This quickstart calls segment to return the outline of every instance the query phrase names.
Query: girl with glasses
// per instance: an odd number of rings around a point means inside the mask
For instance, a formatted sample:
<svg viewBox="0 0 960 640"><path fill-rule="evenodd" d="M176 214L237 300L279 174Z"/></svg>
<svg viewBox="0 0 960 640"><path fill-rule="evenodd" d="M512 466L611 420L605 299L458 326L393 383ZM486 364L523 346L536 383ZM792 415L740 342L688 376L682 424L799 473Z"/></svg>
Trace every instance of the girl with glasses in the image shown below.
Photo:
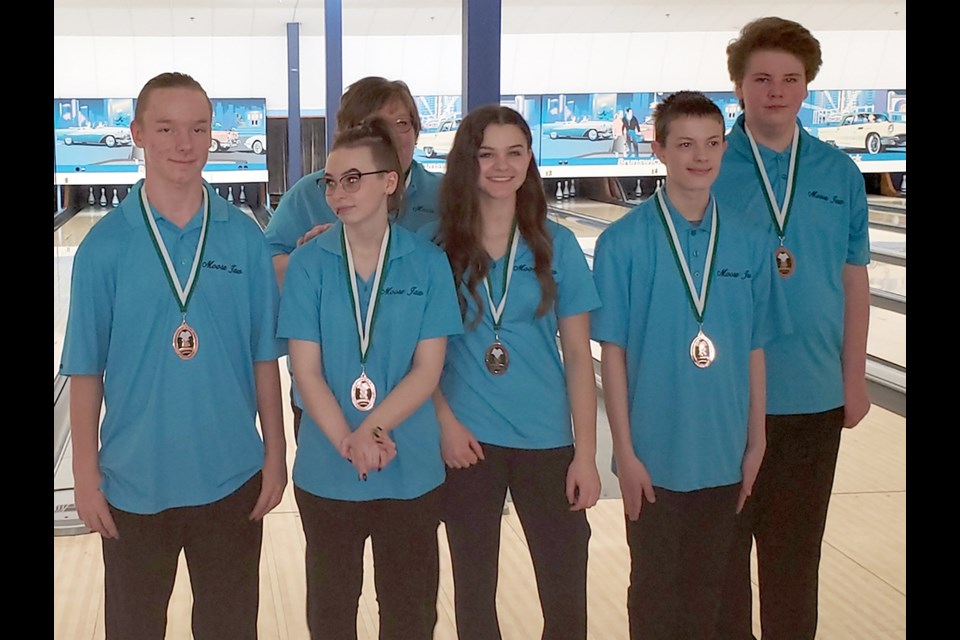
<svg viewBox="0 0 960 640"><path fill-rule="evenodd" d="M427 171L413 159L421 122L414 100L407 85L401 80L391 81L381 77L365 77L352 84L342 97L340 107L336 115L338 131L343 131L375 116L381 117L389 124L393 134L401 169L399 176L405 187L405 201L397 213L397 223L409 229L415 230L437 218L437 200L441 177ZM290 255L294 249L317 235L337 220L325 197L324 169L303 177L285 193L269 223L265 232L272 251L275 270L281 287Z"/></svg>
<svg viewBox="0 0 960 640"><path fill-rule="evenodd" d="M370 76L363 78L352 84L344 94L336 116L338 132L349 129L374 116L382 117L390 124L400 163L399 174L405 196L396 212L398 225L414 230L436 219L437 200L441 177L427 171L413 160L416 142L421 128L421 121L409 88L403 81ZM298 247L329 228L338 219L325 196L325 169L305 175L285 193L265 230L278 283L282 288L290 254ZM292 379L291 392L294 439L297 440L302 412L296 381Z"/></svg>
<svg viewBox="0 0 960 640"><path fill-rule="evenodd" d="M431 397L442 370L447 337L462 331L449 265L441 251L393 221L404 200L402 169L389 122L376 119L338 134L323 177L324 197L339 222L291 256L281 302L278 334L289 339L292 365L306 411L292 475L306 541L307 613L312 638L356 638L357 610L362 587L364 541L372 538L381 638L431 639L436 619L439 562L437 536L441 503L438 488L444 480L438 423Z"/></svg>
<svg viewBox="0 0 960 640"><path fill-rule="evenodd" d="M500 638L496 606L501 515L506 493L509 489L532 555L543 614L545 639L586 638L586 563L590 531L585 512L599 497L600 481L596 465L596 401L594 372L589 343L589 312L600 304L585 257L572 232L548 219L541 179L532 154L530 129L520 114L506 107L489 106L473 110L462 122L454 140L441 193L441 215L436 237L450 258L466 333L451 339L441 384L434 398L442 428L443 457L448 467L444 496L444 517L453 565L457 630L461 640ZM558 329L564 359L557 349Z"/></svg>

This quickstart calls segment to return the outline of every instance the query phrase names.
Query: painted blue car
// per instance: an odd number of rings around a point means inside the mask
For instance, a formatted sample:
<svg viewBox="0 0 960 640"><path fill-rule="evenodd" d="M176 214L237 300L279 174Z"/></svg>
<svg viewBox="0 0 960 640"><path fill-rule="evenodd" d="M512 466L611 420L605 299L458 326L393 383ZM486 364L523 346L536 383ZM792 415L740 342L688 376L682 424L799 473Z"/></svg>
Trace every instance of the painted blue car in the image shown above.
<svg viewBox="0 0 960 640"><path fill-rule="evenodd" d="M94 145L103 145L109 147L114 147L119 145L128 146L132 144L132 140L129 128L122 127L98 126L96 127L79 127L67 129L63 135L63 142L67 145L79 144Z"/></svg>
<svg viewBox="0 0 960 640"><path fill-rule="evenodd" d="M555 124L549 132L549 137L552 139L562 138L583 139L594 141L600 139L612 139L612 123L608 121L598 120L592 120L585 117L579 121L573 121L563 122Z"/></svg>

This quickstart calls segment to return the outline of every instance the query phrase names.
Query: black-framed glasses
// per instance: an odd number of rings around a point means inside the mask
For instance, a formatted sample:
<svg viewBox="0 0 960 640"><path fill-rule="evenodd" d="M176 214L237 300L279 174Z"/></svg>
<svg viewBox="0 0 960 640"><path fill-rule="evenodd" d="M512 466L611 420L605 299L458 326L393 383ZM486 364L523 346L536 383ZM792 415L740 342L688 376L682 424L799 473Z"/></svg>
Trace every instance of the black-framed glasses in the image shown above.
<svg viewBox="0 0 960 640"><path fill-rule="evenodd" d="M388 170L377 170L366 172L351 172L343 175L337 180L327 176L317 181L318 186L323 186L328 194L332 194L336 190L338 181L340 186L346 193L355 193L360 189L362 176L386 173L391 172Z"/></svg>

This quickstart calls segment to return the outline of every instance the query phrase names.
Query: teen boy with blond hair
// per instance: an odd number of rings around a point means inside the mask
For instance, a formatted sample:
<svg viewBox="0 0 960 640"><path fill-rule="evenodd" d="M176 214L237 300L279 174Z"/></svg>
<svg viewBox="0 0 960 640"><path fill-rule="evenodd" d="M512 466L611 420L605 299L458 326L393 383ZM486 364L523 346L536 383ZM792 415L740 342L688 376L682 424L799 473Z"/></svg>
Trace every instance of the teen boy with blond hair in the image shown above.
<svg viewBox="0 0 960 640"><path fill-rule="evenodd" d="M185 554L193 595L192 631L195 639L256 639L262 517L280 502L287 479L278 362L286 344L275 337L279 295L266 242L255 222L214 193L201 176L211 139L212 106L202 86L186 74L166 73L149 80L140 93L131 130L135 143L144 150L146 174L117 208L98 222L81 243L74 262L71 300L61 371L71 378L70 413L77 512L87 527L102 535L105 598L104 611L106 639L164 639L167 610L181 551ZM107 411L100 425L101 402ZM259 413L263 438L256 429Z"/></svg>

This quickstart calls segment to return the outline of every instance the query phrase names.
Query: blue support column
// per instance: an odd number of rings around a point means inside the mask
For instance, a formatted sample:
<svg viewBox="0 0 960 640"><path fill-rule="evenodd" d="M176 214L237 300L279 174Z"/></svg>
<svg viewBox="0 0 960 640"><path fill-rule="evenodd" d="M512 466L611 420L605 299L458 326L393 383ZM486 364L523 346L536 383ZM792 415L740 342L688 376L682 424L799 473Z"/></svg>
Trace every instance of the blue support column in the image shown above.
<svg viewBox="0 0 960 640"><path fill-rule="evenodd" d="M501 47L501 0L462 0L462 106L464 115L476 107L488 104L499 104L500 97Z"/></svg>
<svg viewBox="0 0 960 640"><path fill-rule="evenodd" d="M303 174L302 169L300 90L299 23L287 23L288 81L288 111L287 144L288 154L287 177L287 187L291 186L297 182Z"/></svg>
<svg viewBox="0 0 960 640"><path fill-rule="evenodd" d="M331 149L336 129L336 114L339 109L341 95L343 91L342 50L342 0L324 0L325 39L326 95L325 146L328 154Z"/></svg>

